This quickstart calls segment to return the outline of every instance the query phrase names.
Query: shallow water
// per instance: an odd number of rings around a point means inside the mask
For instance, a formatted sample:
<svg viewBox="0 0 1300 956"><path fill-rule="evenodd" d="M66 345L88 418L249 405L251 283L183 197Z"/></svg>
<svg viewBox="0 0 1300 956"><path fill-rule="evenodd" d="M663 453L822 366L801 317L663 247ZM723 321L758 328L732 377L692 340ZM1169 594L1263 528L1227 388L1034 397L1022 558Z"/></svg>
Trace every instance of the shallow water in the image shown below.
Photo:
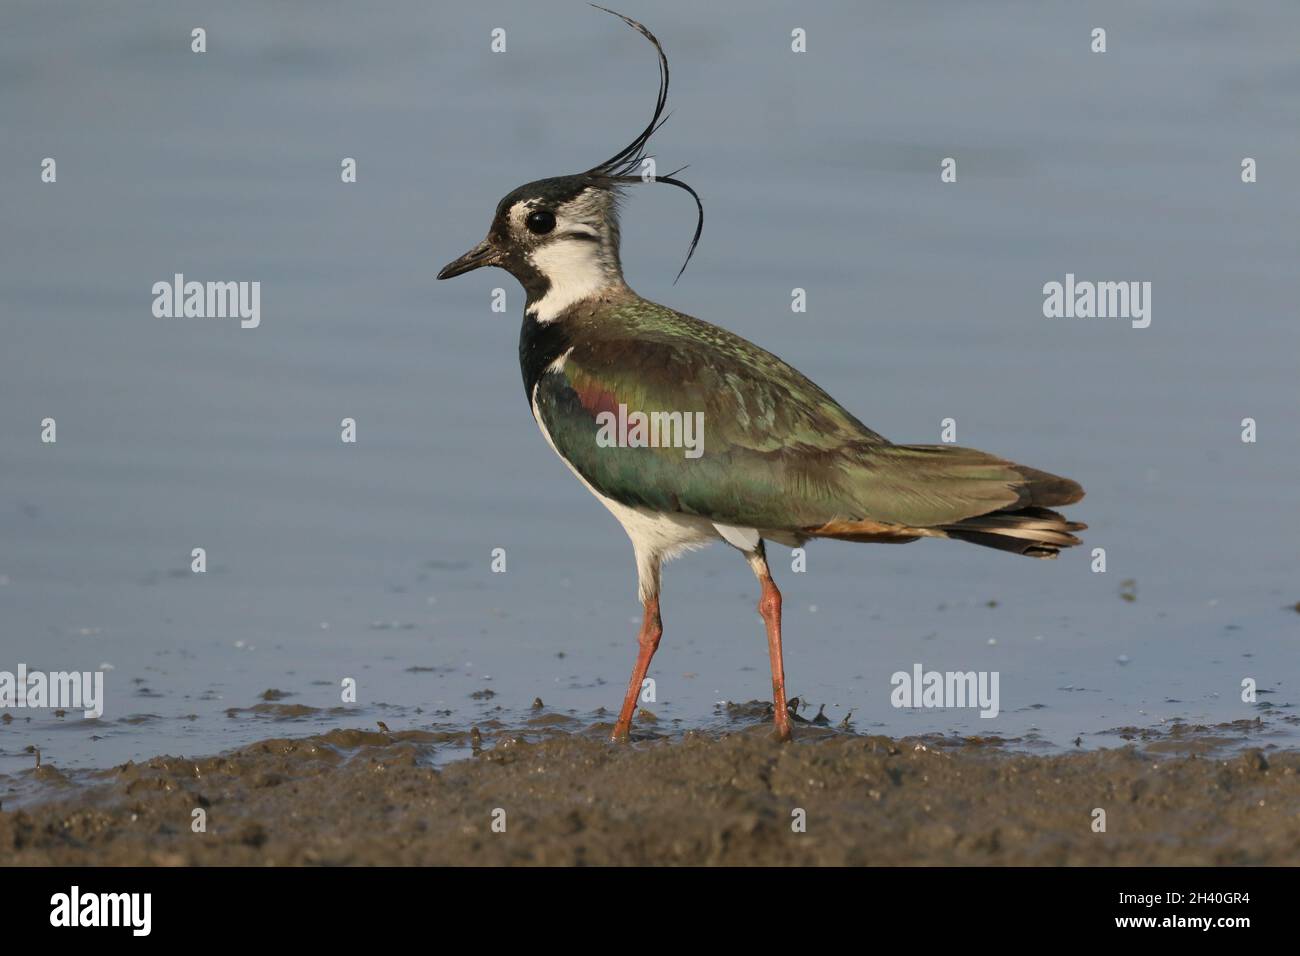
<svg viewBox="0 0 1300 956"><path fill-rule="evenodd" d="M107 713L95 723L19 709L0 728L0 772L32 765L101 766L160 753L212 753L268 735L385 721L397 728L481 720L534 699L583 717L618 704L632 663L638 610L630 549L620 529L546 448L523 402L515 353L521 295L504 272L434 283L436 269L481 238L498 197L524 180L582 169L615 151L646 121L654 60L639 37L584 5L451 10L419 4L135 4L129 17L91 4L63 23L32 2L10 4L0 42L0 120L10 172L0 182L9 235L0 265L0 669L106 670ZM993 734L1060 747L1117 743L1116 727L1270 718L1271 742L1294 748L1297 687L1297 322L1300 198L1288 169L1300 146L1295 5L1258 3L1246 19L1201 2L1090 7L826 4L811 11L743 5L706 22L691 3L636 11L664 41L673 67L672 119L655 140L661 163L682 164L707 205L703 244L680 283L671 284L693 228L689 199L667 189L634 195L623 218L628 281L644 295L732 328L791 361L877 430L897 441L938 442L941 419L957 418L957 440L1081 480L1087 546L1107 549L1107 573L1092 573L1087 548L1039 563L945 541L890 548L815 543L801 575L773 548L785 606L790 692L867 732ZM668 567L654 713L680 729L709 724L718 701L762 697L769 682L753 577L735 553L718 546ZM179 271L194 279L262 281L262 324L153 318L151 285ZM1001 714L892 708L889 675L919 662L929 669L999 671ZM1041 287L1066 276L1153 282L1153 323L1043 318ZM240 713L272 687L319 711L288 724ZM1111 52L1088 53L1088 31L1106 25ZM339 183L341 157L358 158L359 183ZM192 26L208 28L209 53L189 53ZM38 182L43 156L58 159L58 185ZM1258 159L1260 182L1239 182L1241 157ZM942 157L958 158L958 183L939 184ZM788 52L792 27L808 30L809 53ZM191 548L207 548L208 573L189 573ZM358 444L339 442L341 418L358 420ZM487 51L494 26L507 29L508 53ZM808 313L790 313L791 288L807 289ZM44 417L58 420L57 444L38 441ZM341 704L340 681L358 681L358 704ZM1259 704L1240 701L1242 679L1259 682ZM507 315L490 311L492 288L506 289ZM1239 440L1245 416L1258 421L1257 443ZM506 549L507 573L491 573L492 549Z"/></svg>

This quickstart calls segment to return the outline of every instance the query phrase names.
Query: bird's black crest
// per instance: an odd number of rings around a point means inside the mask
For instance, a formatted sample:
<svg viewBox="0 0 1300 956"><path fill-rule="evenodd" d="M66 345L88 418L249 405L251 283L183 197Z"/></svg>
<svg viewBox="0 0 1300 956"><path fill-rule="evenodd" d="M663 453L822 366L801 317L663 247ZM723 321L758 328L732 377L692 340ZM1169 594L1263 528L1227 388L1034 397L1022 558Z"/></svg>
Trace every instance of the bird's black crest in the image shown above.
<svg viewBox="0 0 1300 956"><path fill-rule="evenodd" d="M695 199L698 212L697 226L685 260L676 278L680 278L691 258L702 234L703 220L702 200L692 187L674 177L686 167L681 167L666 175L647 177L635 172L647 157L645 150L649 140L668 118L662 114L666 104L669 80L669 70L666 56L657 38L642 24L626 16L593 3L596 8L618 17L648 40L655 48L659 61L659 89L654 112L649 124L634 140L616 154L583 174L591 184L612 190L646 181L665 183L683 189Z"/></svg>

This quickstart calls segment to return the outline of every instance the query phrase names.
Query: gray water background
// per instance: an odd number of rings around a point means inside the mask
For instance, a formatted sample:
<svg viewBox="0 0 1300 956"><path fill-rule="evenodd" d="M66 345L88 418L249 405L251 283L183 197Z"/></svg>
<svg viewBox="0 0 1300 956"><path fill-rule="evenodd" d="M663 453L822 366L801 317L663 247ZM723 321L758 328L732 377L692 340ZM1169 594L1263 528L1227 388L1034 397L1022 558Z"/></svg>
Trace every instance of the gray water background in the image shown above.
<svg viewBox="0 0 1300 956"><path fill-rule="evenodd" d="M618 704L634 654L635 576L626 536L544 445L524 402L515 354L522 297L511 277L491 271L436 284L436 269L482 237L498 198L531 178L579 171L619 149L649 118L655 66L647 44L615 20L580 3L10 3L0 18L0 669L109 669L106 717L95 723L28 710L0 728L0 772L32 765L31 746L56 766L102 766L161 753L211 754L261 737L337 725L458 726L523 710L534 698L587 720ZM672 63L671 117L653 151L700 190L707 213L702 245L680 283L671 284L694 226L689 198L667 188L635 190L623 217L627 280L645 296L726 326L784 357L893 441L937 442L942 418L957 419L958 441L1081 480L1088 547L1039 563L947 541L896 547L812 544L803 575L772 549L786 608L786 662L791 692L868 732L1025 735L1047 747L1113 745L1118 726L1294 715L1298 687L1297 443L1300 7L1293 3L639 4L626 7L661 37ZM661 726L706 726L718 701L766 697L767 661L752 575L734 551L717 546L668 566L664 596L665 637L654 666ZM912 666L1000 672L1002 715L891 708L889 674ZM1152 281L1153 323L1043 318L1041 286L1070 271L1082 279ZM151 285L178 272L192 279L261 281L263 323L153 318ZM271 687L320 712L292 722L226 714ZM359 703L339 711L339 680L359 681ZM1268 740L1294 747L1294 725L1274 721ZM208 53L189 52L191 27L208 29ZM1240 182L1241 157L1258 159L1259 183ZM341 418L359 421L358 444L339 442ZM359 183L340 183L342 157L358 159ZM1088 51L1093 26L1108 29L1108 53ZM207 548L209 572L190 574L190 550ZM1239 700L1246 676L1266 691L1254 705ZM939 183L944 156L958 159L958 183ZM43 157L57 158L58 184L39 182ZM38 441L44 417L58 420L57 445ZM792 28L807 29L808 53L790 52ZM791 313L791 288L807 289L808 312ZM1107 573L1090 571L1092 546L1107 549ZM492 28L507 30L507 53L489 52ZM1258 421L1258 443L1239 440L1245 416ZM496 286L507 290L507 314L489 311ZM507 550L507 574L489 570L496 547Z"/></svg>

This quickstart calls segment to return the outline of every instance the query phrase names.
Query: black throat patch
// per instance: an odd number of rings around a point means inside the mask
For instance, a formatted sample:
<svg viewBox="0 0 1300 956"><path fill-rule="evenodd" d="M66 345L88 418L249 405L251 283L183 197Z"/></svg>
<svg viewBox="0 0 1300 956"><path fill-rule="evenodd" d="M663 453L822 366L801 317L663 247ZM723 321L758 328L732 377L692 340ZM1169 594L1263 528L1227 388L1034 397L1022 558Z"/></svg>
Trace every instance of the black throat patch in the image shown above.
<svg viewBox="0 0 1300 956"><path fill-rule="evenodd" d="M571 333L563 321L539 322L532 314L525 313L521 329L519 345L519 356L526 397L531 410L533 393L537 383L550 365L573 345Z"/></svg>

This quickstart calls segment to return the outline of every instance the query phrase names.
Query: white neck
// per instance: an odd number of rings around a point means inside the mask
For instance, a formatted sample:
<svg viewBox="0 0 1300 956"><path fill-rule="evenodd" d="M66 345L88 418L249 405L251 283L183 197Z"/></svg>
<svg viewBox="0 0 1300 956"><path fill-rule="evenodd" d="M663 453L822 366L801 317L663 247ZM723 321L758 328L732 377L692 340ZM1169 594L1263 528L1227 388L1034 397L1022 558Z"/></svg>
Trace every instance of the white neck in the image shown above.
<svg viewBox="0 0 1300 956"><path fill-rule="evenodd" d="M552 322L573 305L606 289L622 285L623 281L616 259L611 259L599 243L575 239L561 239L541 247L531 254L531 263L549 280L549 288L545 295L527 306L526 311L541 323Z"/></svg>

